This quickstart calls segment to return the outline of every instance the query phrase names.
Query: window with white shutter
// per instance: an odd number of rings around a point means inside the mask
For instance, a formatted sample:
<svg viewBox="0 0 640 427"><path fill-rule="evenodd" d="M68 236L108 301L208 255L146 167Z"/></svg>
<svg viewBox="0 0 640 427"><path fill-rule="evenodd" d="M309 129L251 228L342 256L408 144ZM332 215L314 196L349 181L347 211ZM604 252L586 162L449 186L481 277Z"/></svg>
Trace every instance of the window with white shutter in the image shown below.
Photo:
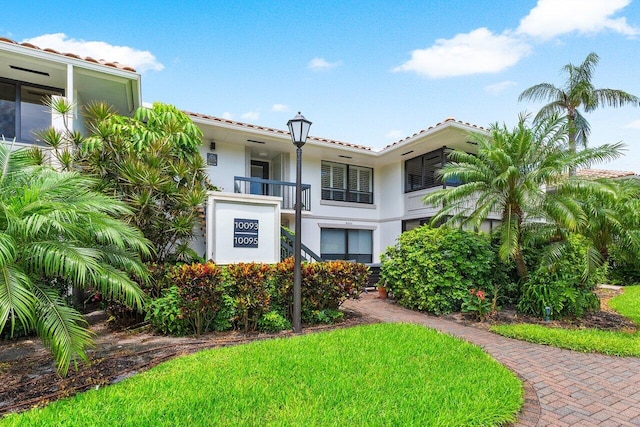
<svg viewBox="0 0 640 427"><path fill-rule="evenodd" d="M321 166L321 194L323 200L343 201L373 204L373 169L360 166L355 166L339 163L326 161L322 161Z"/></svg>

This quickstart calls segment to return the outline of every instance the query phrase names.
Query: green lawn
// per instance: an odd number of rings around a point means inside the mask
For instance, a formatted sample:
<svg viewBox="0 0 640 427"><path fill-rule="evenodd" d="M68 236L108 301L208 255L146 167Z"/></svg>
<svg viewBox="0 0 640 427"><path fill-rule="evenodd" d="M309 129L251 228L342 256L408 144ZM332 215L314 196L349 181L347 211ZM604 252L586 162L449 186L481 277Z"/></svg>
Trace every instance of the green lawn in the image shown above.
<svg viewBox="0 0 640 427"><path fill-rule="evenodd" d="M612 298L609 302L610 307L622 315L632 320L637 325L640 327L640 286L626 286L622 294Z"/></svg>
<svg viewBox="0 0 640 427"><path fill-rule="evenodd" d="M640 332L633 333L610 331L604 331L593 329L571 329L553 328L540 325L518 324L500 325L492 326L490 330L501 335L526 341L584 352L596 352L611 355L640 357ZM625 287L624 292L609 301L609 306L622 315L632 320L640 326L640 286Z"/></svg>
<svg viewBox="0 0 640 427"><path fill-rule="evenodd" d="M491 326L490 330L504 336L535 343L584 352L595 352L610 355L640 357L640 336L636 333L630 333L598 330L594 329L568 329L547 327L543 325L523 324Z"/></svg>
<svg viewBox="0 0 640 427"><path fill-rule="evenodd" d="M116 385L83 393L72 398L55 402L44 408L6 417L0 421L0 425L46 426L51 425L131 426L288 425L389 425L455 426L494 425L513 421L524 400L521 383L512 373L485 354L480 348L421 326L405 324L376 324L297 337L268 340L240 346L209 350L170 361Z"/></svg>

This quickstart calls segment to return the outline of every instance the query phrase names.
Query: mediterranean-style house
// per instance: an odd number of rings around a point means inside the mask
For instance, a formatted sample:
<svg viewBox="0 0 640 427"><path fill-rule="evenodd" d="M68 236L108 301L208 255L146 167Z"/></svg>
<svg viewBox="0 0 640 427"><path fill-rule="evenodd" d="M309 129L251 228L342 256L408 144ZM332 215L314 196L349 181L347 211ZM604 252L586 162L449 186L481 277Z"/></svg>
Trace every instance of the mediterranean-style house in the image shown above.
<svg viewBox="0 0 640 427"><path fill-rule="evenodd" d="M486 129L448 117L443 121L378 150L359 145L310 136L303 149L302 181L303 185L301 237L307 251L326 259L345 259L368 263L379 262L381 253L403 232L427 222L436 212L435 208L423 205L422 198L427 192L457 183L440 181L434 174L446 160L447 150L458 149L473 152L476 147L467 141L470 132L487 133ZM206 239L193 243L197 251L217 261L251 260L268 261L280 256L280 225L294 228L295 149L288 132L196 113L187 112L202 130L205 138L200 152L206 160L210 181L222 190L211 195L207 208ZM80 108L91 101L105 101L123 115L131 115L141 104L141 76L133 69L119 64L51 50L0 38L0 133L20 145L40 144L32 131L58 125L58 119L43 104L43 98L54 95L67 97ZM82 115L74 115L73 129L83 131ZM488 232L499 218L491 216L483 226ZM255 228L255 233L243 231L242 227Z"/></svg>

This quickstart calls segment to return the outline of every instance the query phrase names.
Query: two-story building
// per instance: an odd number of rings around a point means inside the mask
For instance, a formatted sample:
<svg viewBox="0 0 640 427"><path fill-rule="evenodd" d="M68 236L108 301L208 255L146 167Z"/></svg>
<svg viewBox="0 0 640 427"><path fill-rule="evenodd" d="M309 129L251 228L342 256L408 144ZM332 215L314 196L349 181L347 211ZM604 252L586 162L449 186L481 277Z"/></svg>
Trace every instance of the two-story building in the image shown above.
<svg viewBox="0 0 640 427"><path fill-rule="evenodd" d="M303 149L302 179L303 189L301 234L304 245L324 259L348 259L368 263L377 262L387 246L393 244L400 233L425 223L435 214L437 208L425 206L422 200L424 194L455 182L442 183L435 174L446 160L447 150L458 149L473 152L476 147L468 142L469 132L488 132L483 128L450 118L378 150L363 146L311 136ZM104 101L115 107L120 114L131 115L141 104L141 76L129 67L99 59L81 57L0 38L0 134L20 145L40 144L33 131L52 126L60 126L56 118L44 105L44 98L54 95L67 97L80 108L91 101ZM187 113L205 134L201 154L207 161L207 171L213 184L221 188L222 194L234 194L233 200L259 201L262 197L279 203L277 224L294 228L295 149L287 131L275 129L194 113ZM193 243L199 252L211 254L204 246L213 242L212 238ZM75 115L72 128L83 131L82 115ZM217 221L209 221L206 234L210 237L216 234ZM494 217L485 224L487 231L493 226ZM279 239L279 234L271 233L269 239Z"/></svg>

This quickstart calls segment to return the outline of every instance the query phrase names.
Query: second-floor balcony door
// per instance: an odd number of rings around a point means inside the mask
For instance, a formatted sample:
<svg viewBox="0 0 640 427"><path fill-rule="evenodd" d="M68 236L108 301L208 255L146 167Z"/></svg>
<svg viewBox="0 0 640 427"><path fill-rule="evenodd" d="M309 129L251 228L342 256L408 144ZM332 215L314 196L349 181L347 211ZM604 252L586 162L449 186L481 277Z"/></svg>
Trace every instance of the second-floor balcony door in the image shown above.
<svg viewBox="0 0 640 427"><path fill-rule="evenodd" d="M251 177L256 178L269 179L269 163L264 161L251 160ZM250 190L251 194L262 195L269 195L268 184L254 183L250 183Z"/></svg>

